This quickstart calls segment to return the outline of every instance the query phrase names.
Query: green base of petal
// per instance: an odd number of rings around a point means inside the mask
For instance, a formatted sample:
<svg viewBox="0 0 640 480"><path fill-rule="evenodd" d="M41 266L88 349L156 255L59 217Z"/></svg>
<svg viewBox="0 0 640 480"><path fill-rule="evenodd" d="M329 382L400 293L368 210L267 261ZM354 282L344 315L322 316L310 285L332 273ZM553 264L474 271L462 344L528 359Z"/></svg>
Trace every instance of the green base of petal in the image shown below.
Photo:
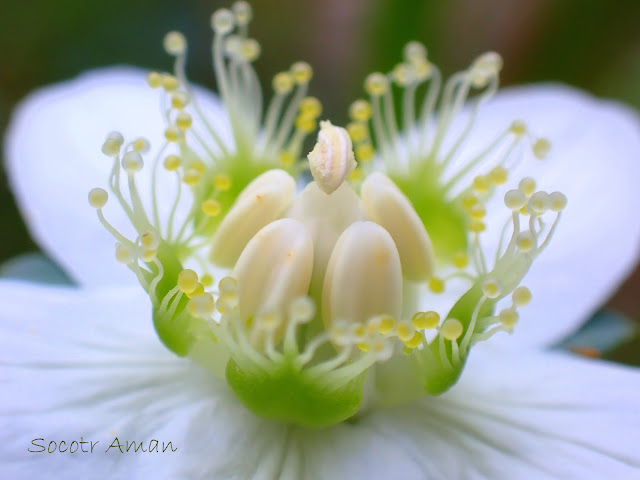
<svg viewBox="0 0 640 480"><path fill-rule="evenodd" d="M242 370L232 358L227 364L226 375L227 381L237 397L249 410L262 417L278 420L307 427L320 428L339 423L353 416L360 407L363 395L363 384L366 376L365 372L338 389L331 388L316 379L311 379L302 371L296 370L287 364L282 365L277 371L268 373L261 372L257 374Z"/></svg>

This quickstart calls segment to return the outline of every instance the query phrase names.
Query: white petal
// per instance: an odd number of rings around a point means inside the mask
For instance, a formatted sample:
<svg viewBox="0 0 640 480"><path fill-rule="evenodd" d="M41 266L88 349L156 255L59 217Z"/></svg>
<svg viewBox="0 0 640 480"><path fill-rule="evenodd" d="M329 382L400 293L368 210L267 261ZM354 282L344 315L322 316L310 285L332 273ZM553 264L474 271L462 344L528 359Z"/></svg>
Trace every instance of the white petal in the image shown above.
<svg viewBox="0 0 640 480"><path fill-rule="evenodd" d="M30 95L17 107L7 134L5 155L10 182L20 208L33 236L43 249L50 255L79 283L89 285L135 283L135 276L113 260L114 240L97 220L95 211L87 205L87 193L94 186L106 187L112 161L101 153L101 147L109 131L118 130L130 141L142 135L151 142L152 150L145 156L146 168L137 176L143 200L148 197L151 163L162 144L165 125L160 110L160 92L147 87L144 72L130 68L108 68L87 73L73 80L45 88ZM198 99L209 120L225 132L224 116L218 100L201 89L196 89ZM106 217L120 228L128 224L122 211L112 200L105 210ZM163 193L175 189L175 178L161 171L158 178ZM160 197L171 197L170 193Z"/></svg>
<svg viewBox="0 0 640 480"><path fill-rule="evenodd" d="M149 310L135 290L111 289L98 292L0 282L0 373L2 381L0 460L6 478L38 477L45 473L53 478L176 479L240 478L254 480L282 480L351 478L421 480L480 479L493 480L634 478L640 467L640 456L635 439L640 428L640 375L636 370L554 354L500 355L475 351L459 384L445 396L426 398L412 405L373 412L357 420L320 430L299 429L260 419L239 405L228 389L201 370L169 354L155 339L148 316ZM93 454L28 453L34 439L78 441L82 435L84 441L100 441ZM116 435L122 441L171 441L177 452L164 454L104 452Z"/></svg>
<svg viewBox="0 0 640 480"><path fill-rule="evenodd" d="M325 277L322 300L323 312L323 321L328 329L334 321L341 320L356 322L366 322L371 316L385 314L390 315L395 319L399 319L402 307L402 288L403 284L400 260L397 249L389 233L376 223L367 221L355 223L345 230L338 240L330 258Z"/></svg>
<svg viewBox="0 0 640 480"><path fill-rule="evenodd" d="M640 252L640 217L637 213L640 197L637 181L640 176L640 124L637 114L622 105L597 99L568 87L547 85L503 90L481 110L478 122L462 155L469 156L483 148L516 118L524 118L532 134L546 137L551 141L552 149L547 159L538 162L529 153L511 176L507 185L515 185L524 175L537 179L538 187L549 192L559 190L568 196L568 205L550 245L535 262L523 283L532 289L533 302L521 311L521 319L513 336L507 339L506 344L539 346L553 343L572 331L611 295L633 268ZM486 243L495 245L501 228L509 215L501 204L503 192L488 207L491 228L486 233Z"/></svg>

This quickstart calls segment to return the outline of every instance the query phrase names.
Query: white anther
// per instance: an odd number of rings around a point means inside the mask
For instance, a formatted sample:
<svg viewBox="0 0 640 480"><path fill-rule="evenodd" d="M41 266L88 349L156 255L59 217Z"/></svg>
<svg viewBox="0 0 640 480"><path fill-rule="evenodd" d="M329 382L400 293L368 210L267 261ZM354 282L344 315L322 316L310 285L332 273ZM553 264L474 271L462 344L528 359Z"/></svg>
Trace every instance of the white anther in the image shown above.
<svg viewBox="0 0 640 480"><path fill-rule="evenodd" d="M369 95L374 96L379 96L387 92L389 85L389 80L384 74L376 72L368 75L365 81L365 90Z"/></svg>
<svg viewBox="0 0 640 480"><path fill-rule="evenodd" d="M187 308L189 313L193 316L204 318L209 318L214 312L215 307L215 303L212 295L207 293L203 293L205 294L195 296L190 299Z"/></svg>
<svg viewBox="0 0 640 480"><path fill-rule="evenodd" d="M375 359L379 362L383 362L387 360L392 357L393 351L393 343L378 335L369 341L369 352L374 355Z"/></svg>
<svg viewBox="0 0 640 480"><path fill-rule="evenodd" d="M559 192L553 192L549 195L550 205L550 209L555 212L560 212L566 207L567 203L567 197L563 193Z"/></svg>
<svg viewBox="0 0 640 480"><path fill-rule="evenodd" d="M519 249L524 252L530 251L536 248L537 244L537 240L534 234L528 230L519 233L516 237L516 244Z"/></svg>
<svg viewBox="0 0 640 480"><path fill-rule="evenodd" d="M527 132L527 128L526 123L522 120L518 119L513 121L509 129L511 133L517 136L521 136L525 134Z"/></svg>
<svg viewBox="0 0 640 480"><path fill-rule="evenodd" d="M135 151L142 153L146 153L150 150L151 146L149 142L146 138L140 137L132 142L132 146Z"/></svg>
<svg viewBox="0 0 640 480"><path fill-rule="evenodd" d="M343 182L354 169L356 165L350 137L344 128L333 126L330 121L324 121L320 123L321 129L318 135L318 140L312 152L308 156L311 172L320 189L327 194L333 193Z"/></svg>
<svg viewBox="0 0 640 480"><path fill-rule="evenodd" d="M474 61L469 70L469 75L472 85L476 88L482 88L486 86L491 78L497 76L501 69L503 64L501 56L495 52L486 52L480 56Z"/></svg>
<svg viewBox="0 0 640 480"><path fill-rule="evenodd" d="M117 157L124 142L124 139L121 133L115 131L110 133L109 133L102 147L102 152L106 155L112 157Z"/></svg>
<svg viewBox="0 0 640 480"><path fill-rule="evenodd" d="M532 298L532 294L529 288L524 286L520 286L515 289L512 294L512 298L513 304L517 307L523 307L529 304Z"/></svg>
<svg viewBox="0 0 640 480"><path fill-rule="evenodd" d="M545 213L550 207L550 198L549 194L543 191L538 191L531 196L528 203L529 210L539 215Z"/></svg>
<svg viewBox="0 0 640 480"><path fill-rule="evenodd" d="M182 55L186 50L186 40L183 34L179 32L175 31L171 31L166 34L163 41L163 45L165 50L169 55L176 56Z"/></svg>
<svg viewBox="0 0 640 480"><path fill-rule="evenodd" d="M108 195L107 191L101 188L93 188L89 193L88 198L89 204L94 208L99 209L103 207L107 203L108 199Z"/></svg>
<svg viewBox="0 0 640 480"><path fill-rule="evenodd" d="M243 41L241 45L240 53L242 58L246 61L251 62L255 61L259 56L261 52L261 48L259 43L254 39L250 38Z"/></svg>
<svg viewBox="0 0 640 480"><path fill-rule="evenodd" d="M290 92L293 88L294 84L294 80L290 72L280 72L274 76L272 83L273 88L276 93L284 95Z"/></svg>
<svg viewBox="0 0 640 480"><path fill-rule="evenodd" d="M221 35L225 35L232 31L235 26L235 16L230 10L222 8L214 12L211 18L211 25L216 34Z"/></svg>
<svg viewBox="0 0 640 480"><path fill-rule="evenodd" d="M514 211L518 211L526 204L527 200L526 196L523 191L517 189L506 191L504 199L505 204L510 210Z"/></svg>
<svg viewBox="0 0 640 480"><path fill-rule="evenodd" d="M152 231L147 231L149 232L145 232L139 236L138 241L143 248L150 249L157 249L160 243L160 237L156 233Z"/></svg>
<svg viewBox="0 0 640 480"><path fill-rule="evenodd" d="M120 263L125 265L129 265L134 261L136 257L133 249L126 245L120 243L116 243L115 252L116 260Z"/></svg>
<svg viewBox="0 0 640 480"><path fill-rule="evenodd" d="M299 323L307 322L313 319L316 312L316 308L315 304L311 298L306 296L302 297L298 297L292 301L289 307L289 315L290 319L297 321Z"/></svg>
<svg viewBox="0 0 640 480"><path fill-rule="evenodd" d="M245 1L236 1L232 6L232 10L235 16L236 21L239 26L245 26L251 21L252 17L252 9L249 3Z"/></svg>
<svg viewBox="0 0 640 480"><path fill-rule="evenodd" d="M426 59L427 55L427 50L425 46L421 43L416 41L412 41L407 43L404 49L404 57L406 61L412 64L416 64L422 62Z"/></svg>
<svg viewBox="0 0 640 480"><path fill-rule="evenodd" d="M143 161L142 157L140 153L134 150L135 151L129 151L125 153L122 159L122 166L125 171L130 174L134 174L140 171L143 167Z"/></svg>

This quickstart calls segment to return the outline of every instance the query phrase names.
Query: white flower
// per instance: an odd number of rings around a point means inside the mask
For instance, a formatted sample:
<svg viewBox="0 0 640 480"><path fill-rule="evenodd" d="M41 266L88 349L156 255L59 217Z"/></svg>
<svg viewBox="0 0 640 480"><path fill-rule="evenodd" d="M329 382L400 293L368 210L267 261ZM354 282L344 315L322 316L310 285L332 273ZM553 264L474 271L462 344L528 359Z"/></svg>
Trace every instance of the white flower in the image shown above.
<svg viewBox="0 0 640 480"><path fill-rule="evenodd" d="M356 102L349 130L362 165L354 170L349 138L327 122L310 162L315 181L294 199L295 181L282 168L297 173L289 157L296 157L320 110L315 100L302 100L309 71L299 64L275 81L276 97L297 82L302 93L274 135L260 135L260 112L244 93L256 91L247 64L259 54L257 43L231 33L235 23L243 32L251 14L243 1L212 16L217 42L239 77L217 64L217 74L245 84L221 86L226 110L205 92L186 87L181 71L186 44L180 33L167 35L164 48L177 58L176 75L148 75L149 86L162 86L172 101L168 127L156 112L156 97L137 70L104 70L35 94L20 107L7 136L8 169L15 194L36 240L80 285L74 289L0 280L2 473L13 479L45 473L56 477L161 478L523 478L629 478L640 469L640 456L632 437L640 428L640 374L635 370L539 350L568 333L616 287L636 259L640 227L636 217L639 138L637 117L620 106L600 102L563 87L537 87L502 92L478 114L476 126L458 154L444 154L453 185L469 154L504 136L505 124L516 138L525 136L521 117L532 131L545 131L555 142L545 166L524 161L491 179L471 177L475 199L469 207L472 244L464 251L479 262L461 276L471 280L458 291L448 284L441 299L426 297L435 310L462 312L467 316L440 322L421 310L410 322L420 296L411 295L413 281L439 289L443 261L464 266L454 248L449 253L423 205L435 204L412 186L411 168L424 152L455 151L467 117L458 114L468 87L489 89L478 98L492 95L501 61L494 53L483 56L451 81L451 98L437 118L434 138L413 134L411 117L401 138L384 102L390 78L406 89L437 74L420 45L408 45L404 63L389 76L374 73L365 83L373 103ZM519 253L538 253L542 214L564 209L562 195L534 194L528 179L504 198L513 211L513 248L497 249L496 260L485 266L479 257L503 235L491 229L489 192L501 184L504 174L518 178L534 174L543 187L561 188L571 200L550 249L533 265L525 283L536 293L528 308L528 291L518 286L530 263L518 271ZM211 240L211 259L233 270L211 294L203 275L182 267L182 257L198 259L198 235ZM319 374L311 389L286 379L278 392L279 367L293 358L305 367L319 348L334 345L310 366ZM477 346L459 382L442 396L426 396L409 388L417 385L437 394L453 386L466 360L465 338L481 340L498 330L511 330L521 316L513 338ZM120 208L98 187L88 197L117 241L116 258L137 275L110 259L114 239L100 227L86 201L87 186L108 180ZM400 339L410 355L448 352L425 370L407 370L406 355L389 355ZM123 443L172 442L165 453L121 453L114 438ZM143 161L158 156L162 135L181 152L166 159L164 177ZM370 119L379 141L379 152L387 175L367 170L372 149L365 122ZM366 383L365 404L346 405L363 385L359 374L376 363L376 386ZM80 439L97 444L94 453L42 452ZM484 305L513 292L512 305L497 315L484 312ZM324 322L309 323L310 333L295 330L315 314L307 293L322 307ZM183 143L202 128L210 131L214 142ZM187 201L168 178L172 172L191 189ZM548 153L548 142L534 139L530 144L536 157ZM201 113L191 117L184 106L197 99ZM197 162L208 155L224 159L211 167ZM438 340L429 344L421 329L431 327ZM293 421L266 420L245 409L240 400L261 415ZM358 175L366 176L358 195L345 179L357 186ZM136 277L149 293L153 306L133 282ZM453 198L444 195L435 202L445 210ZM522 234L516 223L527 216L532 220ZM100 159L95 150L100 143L112 161ZM193 206L205 214L191 225ZM126 237L127 215L137 230ZM213 193L202 186L202 178L211 178ZM324 388L326 403L318 402L318 385ZM302 427L319 419L322 429ZM137 139L123 149L123 138ZM300 335L308 343L298 352ZM295 133L291 123L299 107ZM309 394L307 406L296 400ZM429 106L423 127L432 119Z"/></svg>

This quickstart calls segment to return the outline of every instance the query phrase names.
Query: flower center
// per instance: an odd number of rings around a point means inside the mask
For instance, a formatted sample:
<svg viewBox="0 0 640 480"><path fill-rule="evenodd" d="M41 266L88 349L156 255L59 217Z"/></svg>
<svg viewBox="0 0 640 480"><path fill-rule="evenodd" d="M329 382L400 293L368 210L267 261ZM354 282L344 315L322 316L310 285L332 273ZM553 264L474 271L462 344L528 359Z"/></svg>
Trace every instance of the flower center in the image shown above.
<svg viewBox="0 0 640 480"><path fill-rule="evenodd" d="M233 138L233 150L203 114L184 75L186 41L175 31L165 37L165 50L176 57L175 75L150 74L149 85L163 88L163 100L171 99L162 151L145 170L143 157L149 149L149 142L140 138L126 144L119 133L109 133L102 151L113 160L108 186L133 227L130 235L106 220L107 191L97 187L88 194L102 224L116 239L116 259L132 270L152 301L154 326L162 342L177 355L188 357L225 379L240 401L257 414L309 426L330 425L353 416L365 405L409 402L418 393L441 394L457 382L473 345L502 331L511 332L518 322L518 309L530 302L531 292L520 284L532 263L550 241L566 202L564 194L539 192L529 177L503 195L509 216L490 258L480 240L486 226L487 202L508 179L509 157L527 130L517 121L484 151L455 170L453 159L473 124L478 106L495 92L500 61L494 53L482 56L467 70L447 81L436 118L434 107L439 90L439 75L421 46L412 42L405 50L405 62L388 75L372 74L365 83L372 102L358 101L350 108L353 121L346 130L322 121L317 144L308 157L308 167L315 179L296 195L296 176L303 168L280 160L299 157L303 136L313 129L321 108L315 99L304 98L311 70L301 63L274 79L275 96L261 126L260 92L251 63L259 54L258 44L246 36L251 11L245 2L237 2L232 10L220 10L212 16L214 65ZM448 132L471 88L481 89L462 133L446 148ZM430 294L441 292L453 278L466 283L466 293L452 299L448 312L429 307ZM391 79L404 89L404 131L397 128L389 84ZM431 79L418 120L413 113L416 87ZM476 175L465 188L466 174L486 163L492 164L487 174ZM138 180L150 170L150 194L145 197L138 187ZM532 141L536 156L548 148L548 141ZM508 134L514 138L504 153L496 153ZM173 194L159 184L173 175ZM367 126L371 120L377 144L375 150ZM224 272L216 286L211 272L216 269ZM288 107L283 107L287 94L294 93ZM377 149L379 162L369 161Z"/></svg>

